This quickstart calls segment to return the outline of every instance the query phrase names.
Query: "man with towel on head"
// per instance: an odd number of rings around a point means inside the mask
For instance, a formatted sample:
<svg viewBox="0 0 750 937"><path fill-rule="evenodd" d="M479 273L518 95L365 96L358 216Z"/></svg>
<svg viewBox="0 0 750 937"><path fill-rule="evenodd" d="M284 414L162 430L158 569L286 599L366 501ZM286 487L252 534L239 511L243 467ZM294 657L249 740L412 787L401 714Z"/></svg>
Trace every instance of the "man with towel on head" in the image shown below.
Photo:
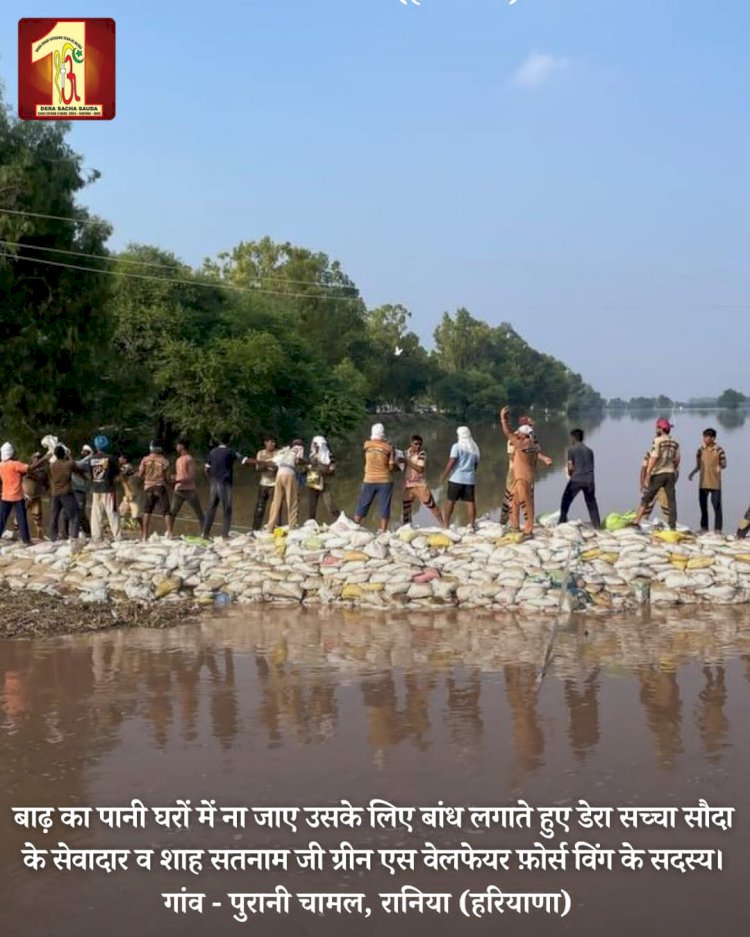
<svg viewBox="0 0 750 937"><path fill-rule="evenodd" d="M509 424L510 407L504 406L500 412L502 429L507 439L513 446L513 466L514 476L513 499L511 506L509 522L512 529L518 529L520 525L520 515L523 506L525 517L523 532L526 538L533 536L534 514L534 487L538 460L549 466L553 462L548 456L544 455L535 439L532 427L527 424L521 425L514 431Z"/></svg>
<svg viewBox="0 0 750 937"><path fill-rule="evenodd" d="M44 459L38 459L29 464L16 460L14 446L9 442L5 442L0 449L0 483L2 490L0 505L0 537L4 531L11 512L15 512L23 544L27 546L31 545L22 480L29 471L33 472L43 464Z"/></svg>
<svg viewBox="0 0 750 937"><path fill-rule="evenodd" d="M370 438L365 442L363 447L365 466L363 484L353 520L358 524L366 517L373 501L377 499L380 516L379 531L384 534L389 527L393 487L393 473L396 467L396 453L394 448L385 438L384 424L376 423L371 428Z"/></svg>

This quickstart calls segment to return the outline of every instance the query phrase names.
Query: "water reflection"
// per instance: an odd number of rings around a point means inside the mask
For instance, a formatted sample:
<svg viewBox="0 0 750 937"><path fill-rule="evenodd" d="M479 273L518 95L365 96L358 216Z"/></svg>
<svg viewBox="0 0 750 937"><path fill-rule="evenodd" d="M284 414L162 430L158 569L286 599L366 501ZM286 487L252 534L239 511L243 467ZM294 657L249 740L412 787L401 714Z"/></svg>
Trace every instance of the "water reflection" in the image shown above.
<svg viewBox="0 0 750 937"><path fill-rule="evenodd" d="M716 417L719 424L726 429L736 429L744 426L746 419L746 415L745 411L739 410L734 411L730 410L722 410L717 413Z"/></svg>
<svg viewBox="0 0 750 937"><path fill-rule="evenodd" d="M358 724L373 761L382 764L389 752L406 747L419 755L444 742L455 755L469 760L493 743L485 728L498 714L494 687L503 687L502 717L508 722L515 772L520 777L540 770L553 729L542 705L556 693L566 714L566 742L573 760L582 765L595 753L605 735L619 732L618 722L602 720L600 694L615 683L629 687L626 705L647 731L656 764L670 770L685 751L684 720L691 714L705 759L719 763L730 739L726 661L741 653L746 677L750 680L750 629L744 612L730 609L713 625L710 614L650 616L635 620L574 622L559 632L551 671L539 692L537 682L550 625L523 618L418 613L393 617L271 609L229 616L171 632L122 632L44 642L6 642L0 646L0 774L6 790L46 791L50 775L73 792L81 783L80 772L114 746L125 724L142 721L156 750L167 751L179 743L202 746L209 736L224 752L249 743L270 749L325 744ZM697 661L701 663L700 682L686 704L681 676Z"/></svg>
<svg viewBox="0 0 750 937"><path fill-rule="evenodd" d="M638 676L640 687L640 700L644 710L648 727L652 735L656 755L662 767L671 768L677 755L682 751L681 733L682 725L682 709L677 671L654 664L639 669Z"/></svg>
<svg viewBox="0 0 750 937"><path fill-rule="evenodd" d="M564 679L564 694L569 717L569 740L572 752L579 761L584 762L589 754L595 749L599 739L599 708L598 704L599 676L599 668L595 667L582 681Z"/></svg>
<svg viewBox="0 0 750 937"><path fill-rule="evenodd" d="M729 723L725 713L725 708L727 701L727 690L724 666L707 666L702 669L705 683L695 708L695 719L706 756L712 763L720 762L721 750L725 746L729 731Z"/></svg>

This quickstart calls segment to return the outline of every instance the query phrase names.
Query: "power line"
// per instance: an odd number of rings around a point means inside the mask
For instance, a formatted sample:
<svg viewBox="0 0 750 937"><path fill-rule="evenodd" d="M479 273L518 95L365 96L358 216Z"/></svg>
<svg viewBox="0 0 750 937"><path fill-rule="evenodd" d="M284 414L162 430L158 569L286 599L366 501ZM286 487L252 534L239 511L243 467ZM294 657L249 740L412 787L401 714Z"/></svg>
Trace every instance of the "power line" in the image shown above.
<svg viewBox="0 0 750 937"><path fill-rule="evenodd" d="M128 259L115 255L105 255L17 242L0 239L0 245L10 248L18 247L24 250L40 251L78 257L145 267L170 270L193 270L186 265L157 263L153 262ZM313 286L319 285L307 280L290 280L283 278L274 281L272 278L257 277L253 280L260 285L263 281L269 279L273 282L303 284ZM355 286L342 285L338 287L328 287L328 289L357 290ZM290 294L281 292L283 296ZM253 287L252 291L259 291Z"/></svg>
<svg viewBox="0 0 750 937"><path fill-rule="evenodd" d="M46 247L40 244L23 244L17 241L6 241L0 238L0 245L10 248L19 246L22 250L41 251L53 254L65 254L70 257L87 257L93 260L103 260L113 263L130 264L137 267L152 267L162 270L192 270L185 264L158 264L148 260L131 260L126 257L121 257L116 254L89 254L84 251L75 251L65 250L61 247ZM258 287L265 280L280 283L302 283L309 286L318 286L308 280L288 280L284 277L255 277ZM347 286L329 287L328 289L357 290L357 286ZM227 287L235 289L251 289L254 293L259 291L254 287ZM163 278L173 283L177 282L167 277ZM279 291L280 295L289 296L290 294Z"/></svg>
<svg viewBox="0 0 750 937"><path fill-rule="evenodd" d="M1 208L0 212L6 214L31 217L50 220L64 221L76 224L85 224L103 226L108 226L108 223L100 219L82 218L77 218L70 216L60 216L34 212Z"/></svg>
<svg viewBox="0 0 750 937"><path fill-rule="evenodd" d="M350 301L360 297L344 296L321 293L295 293L276 291L253 287L242 287L225 284L219 282L213 283L145 274L120 272L112 270L60 262L42 258L23 256L7 252L0 252L0 256L17 261L27 261L48 266L85 272L91 272L116 277L129 278L213 289L223 289L236 292L262 294L289 298L341 300ZM9 242L0 242L4 244Z"/></svg>
<svg viewBox="0 0 750 937"><path fill-rule="evenodd" d="M61 216L3 208L0 208L0 214L10 214L18 216L31 217L52 220L65 221L76 224L107 224L107 222L90 219L78 219L71 216ZM106 258L98 255L64 251L51 248L44 248L31 245L22 245L28 248L40 250L48 250L60 253L69 253L101 259L105 259L125 263L168 269L183 269L187 265L173 264L159 264L151 262L130 260L116 256ZM279 278L278 282L292 283L298 285L310 285L310 280L296 280L285 278ZM334 288L357 290L355 285L343 285ZM272 280L275 278L259 276L257 280Z"/></svg>

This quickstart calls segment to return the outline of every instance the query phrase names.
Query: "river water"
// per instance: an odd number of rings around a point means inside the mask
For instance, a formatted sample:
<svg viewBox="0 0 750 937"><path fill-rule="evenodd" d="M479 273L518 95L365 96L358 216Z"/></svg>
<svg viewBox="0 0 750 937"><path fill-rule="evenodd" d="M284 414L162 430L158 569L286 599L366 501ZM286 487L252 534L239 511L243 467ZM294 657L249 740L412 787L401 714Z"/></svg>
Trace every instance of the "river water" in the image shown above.
<svg viewBox="0 0 750 937"><path fill-rule="evenodd" d="M9 937L237 934L248 931L281 935L454 933L463 925L478 933L610 935L744 934L750 760L747 731L750 670L750 614L742 607L564 620L556 636L553 666L537 690L536 684L550 635L550 620L466 612L370 614L361 611L271 608L235 609L168 631L134 630L0 643L0 934ZM38 846L245 848L329 843L311 830L289 842L266 831L123 831L54 829L50 835L22 830L11 819L11 806L122 806L136 796L152 807L213 797L222 805L324 805L346 799L361 806L377 796L400 805L507 805L520 797L535 805L565 804L694 806L700 798L738 810L730 833L685 830L608 832L589 840L652 847L704 846L724 849L723 872L474 872L346 873L250 872L225 875L136 870L111 874L24 869L18 852L27 840ZM567 889L574 905L566 919L506 914L472 922L457 914L389 918L378 910L368 919L294 914L236 923L227 904L186 918L165 911L160 895L183 887L222 899L226 892L270 891L279 882L296 891L395 891L404 884L453 893L494 883L513 891ZM640 459L650 443L652 418L582 423L597 458L597 482L603 513L635 504ZM705 414L677 414L675 431L688 459L706 425L715 425L730 460L725 482L726 528L731 530L750 499L750 446L743 425ZM407 836L363 829L336 836L370 848L441 846L532 846L501 832ZM475 431L484 455L479 484L480 511L496 511L505 475L504 446L497 427ZM564 482L562 471L568 427L551 422L538 427L542 443L557 464L538 484L539 510L556 508ZM338 452L337 496L351 512L360 476L358 444ZM454 428L428 420L421 426L435 475L452 442ZM678 488L681 521L696 524L697 492L684 473ZM238 522L247 524L254 495L248 471L238 477ZM404 445L412 425L386 421L395 443Z"/></svg>
<svg viewBox="0 0 750 937"><path fill-rule="evenodd" d="M750 622L745 608L612 618L601 616L562 623L551 668L537 692L535 684L550 632L549 621L462 612L379 615L339 610L266 608L235 610L167 631L126 631L0 643L0 933L9 937L171 935L407 933L428 931L449 935L464 926L479 933L610 935L745 933L748 793L750 782L747 723L750 673ZM377 796L400 805L506 805L521 797L533 805L575 804L580 797L595 805L693 806L701 799L738 808L732 832L676 830L604 831L589 840L655 847L703 846L723 849L723 872L436 872L388 873L206 872L199 877L165 870L94 873L26 870L18 858L21 846L135 847L247 848L329 842L321 831L290 837L256 830L126 831L54 829L49 835L21 830L10 820L10 807L22 805L124 805L137 796L150 806L172 805L176 798L214 798L222 805L324 805L346 798L358 806ZM510 891L567 889L574 903L568 918L506 915L470 922L459 915L388 918L379 910L366 920L294 914L236 923L227 905L183 918L163 909L161 892L200 891L214 899L230 892L270 891L279 882L296 891L394 891L407 882L431 891L478 890L493 882ZM362 829L335 835L370 848L441 846L530 846L538 836L449 831L418 836Z"/></svg>

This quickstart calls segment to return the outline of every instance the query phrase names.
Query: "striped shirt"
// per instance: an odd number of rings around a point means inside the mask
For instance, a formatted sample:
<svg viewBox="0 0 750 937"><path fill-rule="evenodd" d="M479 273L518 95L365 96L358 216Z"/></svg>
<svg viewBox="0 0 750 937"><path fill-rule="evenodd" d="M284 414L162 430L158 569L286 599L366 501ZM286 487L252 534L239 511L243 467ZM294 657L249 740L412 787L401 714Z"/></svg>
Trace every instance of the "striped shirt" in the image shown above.
<svg viewBox="0 0 750 937"><path fill-rule="evenodd" d="M649 457L655 457L656 460L651 475L669 473L675 473L679 464L679 444L670 436L659 435L654 439Z"/></svg>
<svg viewBox="0 0 750 937"><path fill-rule="evenodd" d="M425 479L427 457L424 450L420 450L415 453L410 447L405 454L406 458L405 477L404 487L409 488L423 486L427 483Z"/></svg>

